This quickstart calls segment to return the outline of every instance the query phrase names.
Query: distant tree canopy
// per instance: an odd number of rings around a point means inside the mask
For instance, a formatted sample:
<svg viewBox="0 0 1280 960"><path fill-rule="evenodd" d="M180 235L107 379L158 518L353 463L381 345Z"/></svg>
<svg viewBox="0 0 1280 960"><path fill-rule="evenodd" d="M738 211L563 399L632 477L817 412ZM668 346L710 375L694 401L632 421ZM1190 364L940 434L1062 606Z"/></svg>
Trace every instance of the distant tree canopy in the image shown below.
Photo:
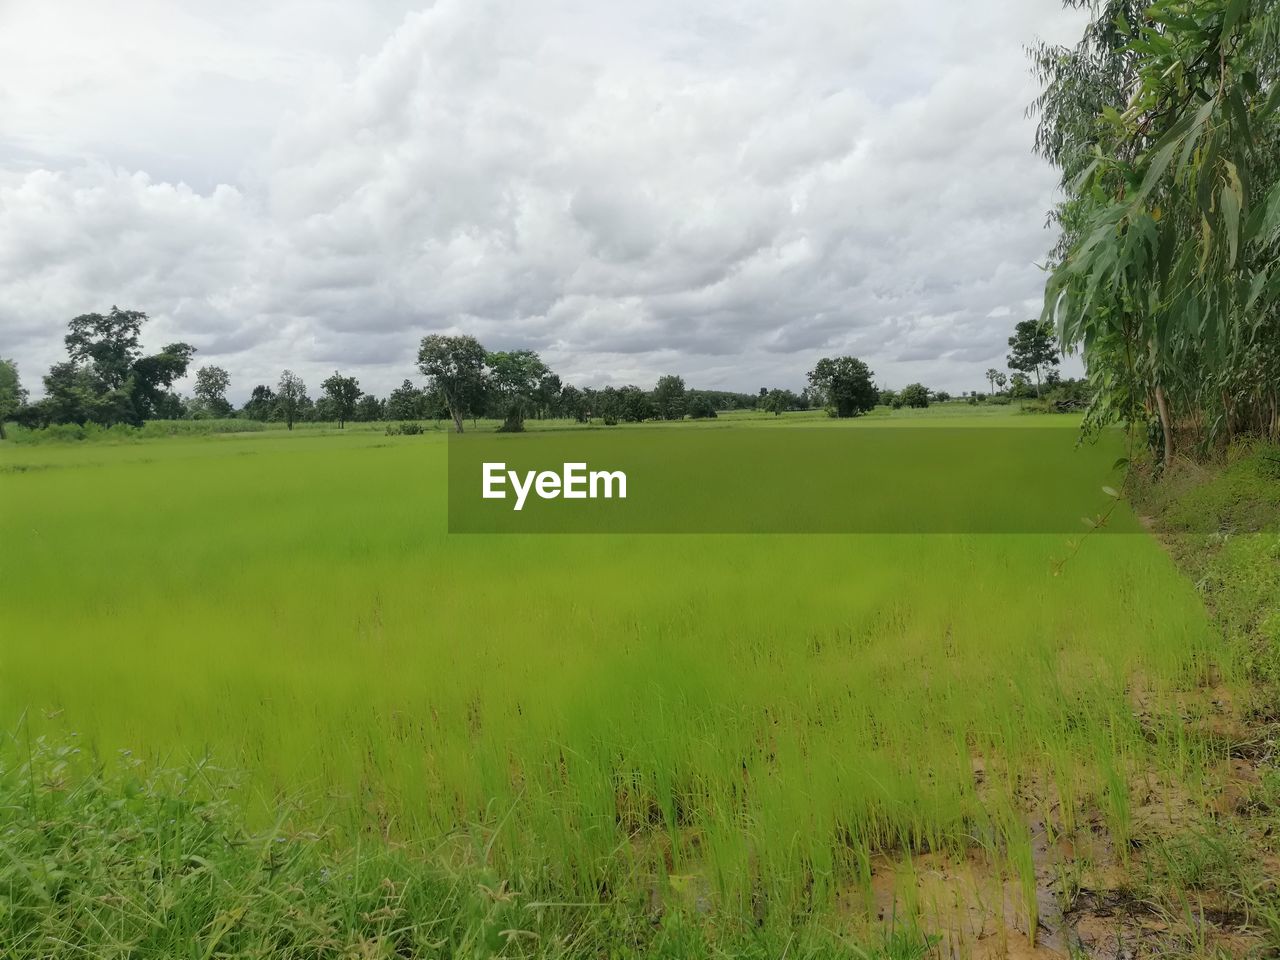
<svg viewBox="0 0 1280 960"><path fill-rule="evenodd" d="M345 427L346 421L352 418L361 395L358 379L351 377L345 377L335 371L332 376L323 381L321 386L333 414L332 418L338 421L340 429Z"/></svg>
<svg viewBox="0 0 1280 960"><path fill-rule="evenodd" d="M429 380L431 387L441 395L454 421L456 432L463 433L463 419L478 414L482 409L486 392L485 366L488 355L477 339L470 336L429 335L421 341L418 356L418 368Z"/></svg>
<svg viewBox="0 0 1280 960"><path fill-rule="evenodd" d="M158 353L144 356L140 344L140 330L148 318L143 312L112 307L108 314L84 314L71 319L64 341L69 359L54 365L43 379L45 398L16 412L19 421L30 427L61 423L137 424L182 407L170 389L175 381L185 375L195 349L187 343L178 342L167 345Z"/></svg>
<svg viewBox="0 0 1280 960"><path fill-rule="evenodd" d="M1280 34L1276 4L1270 0L1206 0L1200 3L1147 3L1134 0L1105 0L1087 5L1091 18L1075 47L1040 45L1031 54L1041 89L1036 146L1060 171L1064 199L1051 214L1060 230L1042 318L1055 324L1063 346L1082 352L1093 397L1085 421L1091 429L1116 420L1147 426L1166 466L1184 441L1202 452L1242 432L1280 440L1280 129Z"/></svg>
<svg viewBox="0 0 1280 960"><path fill-rule="evenodd" d="M685 382L682 377L674 375L666 375L659 378L652 395L653 408L658 418L664 420L678 420L684 417L686 410L686 391Z"/></svg>
<svg viewBox="0 0 1280 960"><path fill-rule="evenodd" d="M500 430L504 432L521 432L524 428L524 420L538 402L539 386L551 373L536 352L525 350L487 353L484 359L485 368L482 373L482 389L495 405L495 411L502 422Z"/></svg>
<svg viewBox="0 0 1280 960"><path fill-rule="evenodd" d="M286 369L282 373L276 389L276 398L273 410L273 417L284 420L289 430L293 429L295 421L301 419L309 403L304 382L293 372Z"/></svg>
<svg viewBox="0 0 1280 960"><path fill-rule="evenodd" d="M248 400L242 409L243 416L248 419L260 421L270 421L276 398L274 392L269 386L259 384L254 387Z"/></svg>
<svg viewBox="0 0 1280 960"><path fill-rule="evenodd" d="M217 366L205 366L197 370L193 393L200 413L213 417L228 417L234 410L225 395L230 383L230 376L226 370Z"/></svg>
<svg viewBox="0 0 1280 960"><path fill-rule="evenodd" d="M0 358L0 440L6 439L4 423L26 404L27 393L21 384L17 366L14 361Z"/></svg>
<svg viewBox="0 0 1280 960"><path fill-rule="evenodd" d="M188 369L194 348L184 343L172 343L156 354L143 355L139 336L147 314L113 308L109 314L84 314L70 321L66 341L69 359L55 364L44 377L45 397L30 405L11 361L0 361L0 432L6 419L30 428L59 423L138 424L147 419L224 418L283 422L290 430L303 421L346 422L399 421L401 434L421 433L417 420L451 418L458 433L467 419L498 419L502 431L522 431L528 418L569 418L583 423L596 419L607 425L647 421L715 418L720 411L759 409L776 415L824 403L834 416L855 416L871 408L880 397L865 363L851 356L819 360L804 391L762 387L758 393L689 389L680 374L662 375L651 389L633 384L595 388L567 384L532 350L488 351L474 336L428 335L419 343L418 368L428 379L424 388L407 379L384 399L363 391L357 378L336 370L321 382L321 395L313 402L300 375L286 368L275 385L256 384L238 412L227 397L232 377L224 367L208 364L195 371L192 398L184 401L171 387Z"/></svg>
<svg viewBox="0 0 1280 960"><path fill-rule="evenodd" d="M1035 376L1037 397L1041 393L1042 372L1057 366L1060 360L1052 325L1048 322L1037 318L1023 321L1016 324L1015 333L1008 340L1011 351L1007 358L1010 369Z"/></svg>
<svg viewBox="0 0 1280 960"><path fill-rule="evenodd" d="M914 408L927 408L930 403L930 392L922 383L913 383L904 387L898 394L898 399L902 406Z"/></svg>
<svg viewBox="0 0 1280 960"><path fill-rule="evenodd" d="M808 375L811 390L822 399L821 401L832 415L843 418L854 417L873 409L879 398L879 392L872 381L873 373L862 360L846 356L835 358L822 358Z"/></svg>

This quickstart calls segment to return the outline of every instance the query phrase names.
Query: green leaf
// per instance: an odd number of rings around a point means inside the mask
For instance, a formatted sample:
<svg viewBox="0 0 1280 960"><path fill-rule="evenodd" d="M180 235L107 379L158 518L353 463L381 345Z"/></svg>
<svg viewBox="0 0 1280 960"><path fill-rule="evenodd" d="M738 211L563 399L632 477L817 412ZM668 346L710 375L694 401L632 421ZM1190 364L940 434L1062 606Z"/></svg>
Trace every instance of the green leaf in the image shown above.
<svg viewBox="0 0 1280 960"><path fill-rule="evenodd" d="M1241 198L1235 186L1225 182L1220 192L1220 205L1226 226L1227 237L1229 249L1228 268L1234 267L1238 250L1241 204Z"/></svg>

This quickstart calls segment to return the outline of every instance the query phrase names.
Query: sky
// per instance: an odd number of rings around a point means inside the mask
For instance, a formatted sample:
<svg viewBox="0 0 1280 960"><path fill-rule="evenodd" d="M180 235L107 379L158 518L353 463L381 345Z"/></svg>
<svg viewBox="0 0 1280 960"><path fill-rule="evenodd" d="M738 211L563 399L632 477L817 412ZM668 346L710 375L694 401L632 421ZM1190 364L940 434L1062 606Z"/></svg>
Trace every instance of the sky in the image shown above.
<svg viewBox="0 0 1280 960"><path fill-rule="evenodd" d="M648 385L670 372L703 389L800 388L818 357L851 354L865 359L885 388L917 381L953 391L985 388L984 369L1004 366L1012 324L1040 312L1056 173L1033 154L1027 43L1074 41L1083 20L1054 0L921 0L907 8L874 0L657 0L635 5L562 0L278 0L56 0L0 0L0 355L16 360L28 388L62 356L67 320L116 306L147 311L146 347L182 340L231 373L233 400L293 368L312 388L336 368L380 395L416 374L416 344L427 332L473 333L490 349L535 349L568 383Z"/></svg>

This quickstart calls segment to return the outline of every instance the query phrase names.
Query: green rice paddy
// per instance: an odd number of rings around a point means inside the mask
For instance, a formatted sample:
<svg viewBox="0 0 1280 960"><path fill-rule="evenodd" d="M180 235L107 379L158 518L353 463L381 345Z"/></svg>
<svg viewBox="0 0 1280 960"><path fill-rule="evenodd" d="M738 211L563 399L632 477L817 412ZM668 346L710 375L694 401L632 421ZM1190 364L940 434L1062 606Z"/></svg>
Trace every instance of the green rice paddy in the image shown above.
<svg viewBox="0 0 1280 960"><path fill-rule="evenodd" d="M263 431L255 434L0 448L0 719L17 737L79 737L83 761L123 750L170 765L206 755L242 772L242 803L265 823L288 801L292 822L322 824L349 840L372 835L428 842L457 862L484 864L520 888L552 900L590 903L619 896L684 898L707 916L755 921L860 910L878 865L927 852L961 855L978 847L1028 885L1026 910L1034 911L1030 822L1053 802L1058 828L1070 831L1075 810L1097 808L1113 838L1128 836L1130 773L1154 770L1196 788L1210 762L1176 723L1156 736L1135 721L1131 687L1187 688L1209 671L1211 634L1197 596L1152 538L1141 535L1087 537L1075 554L1065 535L587 535L447 536L445 435L386 437L374 431ZM786 428L768 417L736 427ZM1063 456L1070 456L1075 430L1062 429ZM830 429L867 429L871 420Z"/></svg>

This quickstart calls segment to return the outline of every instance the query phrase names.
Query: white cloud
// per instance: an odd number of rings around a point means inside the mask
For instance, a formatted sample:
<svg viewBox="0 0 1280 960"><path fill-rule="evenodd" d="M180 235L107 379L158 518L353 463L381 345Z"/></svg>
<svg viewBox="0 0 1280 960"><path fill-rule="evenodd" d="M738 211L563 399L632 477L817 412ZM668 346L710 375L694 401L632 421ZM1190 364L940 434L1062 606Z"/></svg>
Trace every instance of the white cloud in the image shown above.
<svg viewBox="0 0 1280 960"><path fill-rule="evenodd" d="M18 0L0 18L0 355L14 355L31 383L58 355L67 318L116 303L152 313L151 343L185 339L232 372L237 396L289 365L314 380L338 365L383 392L411 373L416 340L429 329L468 329L493 347L533 346L570 380L651 382L660 372L680 372L697 385L752 389L761 384L798 386L815 358L839 349L859 353L889 385L917 379L953 389L981 386L981 370L1003 358L1010 322L1033 310L1043 277L1034 264L1051 244L1042 227L1055 176L1030 154L1029 81L1021 45L1039 35L1065 39L1078 21L1047 1L925 4L909 31L886 5L868 2L598 4L504 0L443 0L425 11L352 3L219 6L175 2L47 5Z"/></svg>

